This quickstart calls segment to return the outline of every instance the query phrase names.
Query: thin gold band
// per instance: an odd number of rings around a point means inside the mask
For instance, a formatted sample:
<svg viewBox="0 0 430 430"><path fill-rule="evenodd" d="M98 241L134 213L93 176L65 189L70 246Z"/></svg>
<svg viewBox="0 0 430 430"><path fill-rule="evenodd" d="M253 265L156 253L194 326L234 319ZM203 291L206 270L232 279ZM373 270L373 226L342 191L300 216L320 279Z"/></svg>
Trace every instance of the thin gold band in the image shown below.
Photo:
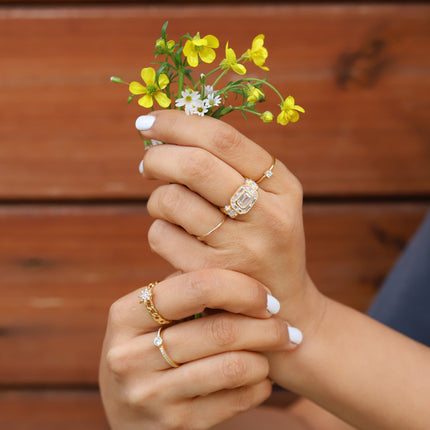
<svg viewBox="0 0 430 430"><path fill-rule="evenodd" d="M266 178L270 178L272 176L273 170L274 167L276 162L276 159L273 155L272 158L272 163L270 167L264 173L259 179L254 182L257 184L259 184L262 180Z"/></svg>
<svg viewBox="0 0 430 430"><path fill-rule="evenodd" d="M152 299L153 293L153 288L158 284L157 280L156 282L148 284L139 294L140 302L138 303L144 303L152 318L158 323L163 325L165 324L169 324L171 321L164 318L158 311L155 307Z"/></svg>
<svg viewBox="0 0 430 430"><path fill-rule="evenodd" d="M163 326L158 329L157 335L154 340L154 344L160 351L163 357L168 364L172 367L176 368L180 366L180 364L176 363L167 353L164 347L163 342L162 334Z"/></svg>
<svg viewBox="0 0 430 430"><path fill-rule="evenodd" d="M214 232L223 225L227 218L228 217L224 216L221 222L218 224L208 232L200 236L197 236L197 238L200 242L201 241L206 237Z"/></svg>

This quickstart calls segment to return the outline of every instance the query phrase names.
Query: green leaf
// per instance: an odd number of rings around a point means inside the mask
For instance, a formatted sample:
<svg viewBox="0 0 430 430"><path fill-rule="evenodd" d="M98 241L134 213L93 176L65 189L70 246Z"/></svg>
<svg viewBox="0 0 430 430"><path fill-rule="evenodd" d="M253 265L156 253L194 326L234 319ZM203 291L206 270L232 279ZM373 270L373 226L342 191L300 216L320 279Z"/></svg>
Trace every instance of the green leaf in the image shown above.
<svg viewBox="0 0 430 430"><path fill-rule="evenodd" d="M161 31L161 35L164 40L166 40L167 36L167 32L166 32L168 24L168 21L166 21L163 25Z"/></svg>

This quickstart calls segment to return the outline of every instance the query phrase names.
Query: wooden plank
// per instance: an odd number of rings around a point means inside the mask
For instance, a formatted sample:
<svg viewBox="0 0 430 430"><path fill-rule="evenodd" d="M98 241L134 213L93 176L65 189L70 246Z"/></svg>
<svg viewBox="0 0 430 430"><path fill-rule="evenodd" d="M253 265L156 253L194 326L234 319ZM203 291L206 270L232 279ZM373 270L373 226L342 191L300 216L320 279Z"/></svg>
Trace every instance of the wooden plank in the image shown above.
<svg viewBox="0 0 430 430"><path fill-rule="evenodd" d="M11 430L56 430L60 429L67 430L105 430L109 430L104 414L98 391L94 389L86 390L6 390L0 391L0 428Z"/></svg>
<svg viewBox="0 0 430 430"><path fill-rule="evenodd" d="M108 309L113 301L148 281L161 279L172 270L168 265L149 251L146 241L146 233L151 221L146 213L144 205L100 206L86 207L54 206L14 206L0 207L0 271L2 278L0 291L0 385L14 386L43 385L81 385L96 384L98 362ZM305 222L308 244L309 270L317 285L329 296L362 310L366 308L385 275L424 215L426 208L424 204L376 204L325 205L313 204L305 206Z"/></svg>
<svg viewBox="0 0 430 430"><path fill-rule="evenodd" d="M286 162L302 181L307 195L430 195L430 103L428 97L430 90L430 5L340 5L176 6L33 8L4 7L0 11L0 116L0 199L47 199L138 198L148 195L154 184L141 181L136 169L144 151L133 127L135 117L144 111L139 106L126 106L127 88L108 83L109 76L115 74L131 80L137 78L140 68L152 61L152 47L164 21L169 19L169 35L174 38L188 31L193 34L199 30L217 35L239 51L245 50L256 33L264 32L269 52L270 79L285 95L291 93L308 111L301 122L284 128L274 124L266 125L257 120L245 123L239 115L226 119Z"/></svg>

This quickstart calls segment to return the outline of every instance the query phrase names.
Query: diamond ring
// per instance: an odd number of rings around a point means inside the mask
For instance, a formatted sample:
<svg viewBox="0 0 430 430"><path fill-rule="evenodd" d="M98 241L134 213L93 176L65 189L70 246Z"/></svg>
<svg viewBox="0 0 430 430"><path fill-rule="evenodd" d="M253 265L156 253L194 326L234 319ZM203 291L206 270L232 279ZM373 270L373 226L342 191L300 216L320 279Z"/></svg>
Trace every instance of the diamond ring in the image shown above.
<svg viewBox="0 0 430 430"><path fill-rule="evenodd" d="M222 212L227 215L231 218L234 218L238 215L247 214L254 205L258 198L258 185L254 181L250 179L246 179L244 184L237 189L230 199L230 204L221 209Z"/></svg>

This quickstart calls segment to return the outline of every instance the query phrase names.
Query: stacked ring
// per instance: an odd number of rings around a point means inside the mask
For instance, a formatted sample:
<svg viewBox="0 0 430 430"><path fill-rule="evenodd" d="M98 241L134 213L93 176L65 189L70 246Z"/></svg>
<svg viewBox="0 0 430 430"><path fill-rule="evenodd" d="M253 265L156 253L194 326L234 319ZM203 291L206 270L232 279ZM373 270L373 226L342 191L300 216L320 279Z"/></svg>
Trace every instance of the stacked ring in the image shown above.
<svg viewBox="0 0 430 430"><path fill-rule="evenodd" d="M258 185L254 181L250 179L246 179L244 184L237 189L230 199L230 204L221 209L222 212L227 215L231 218L234 218L238 215L245 214L251 210L258 198Z"/></svg>
<svg viewBox="0 0 430 430"><path fill-rule="evenodd" d="M226 217L224 216L221 222L220 222L214 227L211 230L204 234L200 236L197 236L197 238L200 242L201 241L206 237L217 230L219 228L223 225L226 219Z"/></svg>
<svg viewBox="0 0 430 430"><path fill-rule="evenodd" d="M165 324L169 324L171 321L164 318L161 315L155 307L152 299L153 295L153 289L159 282L155 282L149 284L142 289L138 297L140 298L140 303L144 303L148 311L153 319L158 323L163 325Z"/></svg>
<svg viewBox="0 0 430 430"><path fill-rule="evenodd" d="M176 368L180 366L180 365L173 360L167 353L164 347L162 335L161 335L163 327L160 327L158 330L157 335L154 339L153 343L160 351L163 357L168 364L172 367Z"/></svg>
<svg viewBox="0 0 430 430"><path fill-rule="evenodd" d="M260 178L255 181L256 184L259 184L262 180L266 178L270 178L273 174L273 169L275 165L276 161L276 159L273 155L272 158L272 163L270 167L264 173Z"/></svg>

